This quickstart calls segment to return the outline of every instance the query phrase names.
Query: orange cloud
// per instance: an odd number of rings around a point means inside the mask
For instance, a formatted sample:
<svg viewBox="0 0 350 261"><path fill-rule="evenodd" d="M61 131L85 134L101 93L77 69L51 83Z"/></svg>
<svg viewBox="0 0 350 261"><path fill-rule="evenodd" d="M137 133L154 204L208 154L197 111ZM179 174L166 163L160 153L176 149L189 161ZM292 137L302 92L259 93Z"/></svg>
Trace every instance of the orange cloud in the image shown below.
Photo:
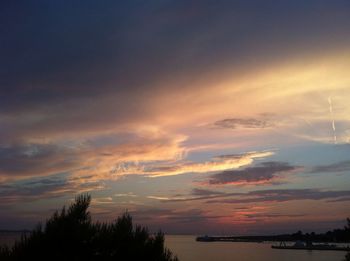
<svg viewBox="0 0 350 261"><path fill-rule="evenodd" d="M221 171L230 169L234 169L251 164L255 158L262 158L269 157L275 153L271 151L262 151L260 152L249 152L244 154L230 155L226 155L213 158L212 160L198 163L194 162L175 162L175 164L154 164L150 166L131 166L130 168L126 167L122 169L120 168L119 174L129 174L136 173L145 175L153 178L157 177L177 175L194 172L195 173L204 173L216 171Z"/></svg>

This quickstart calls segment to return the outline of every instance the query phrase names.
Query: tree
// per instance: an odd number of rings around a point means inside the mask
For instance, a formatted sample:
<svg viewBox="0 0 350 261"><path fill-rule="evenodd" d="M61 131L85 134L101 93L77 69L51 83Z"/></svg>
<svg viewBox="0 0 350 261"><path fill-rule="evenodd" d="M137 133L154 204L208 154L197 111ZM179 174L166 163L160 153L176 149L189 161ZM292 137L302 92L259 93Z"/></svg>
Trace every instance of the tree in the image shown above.
<svg viewBox="0 0 350 261"><path fill-rule="evenodd" d="M345 257L344 260L345 261L350 261L350 252L348 252Z"/></svg>
<svg viewBox="0 0 350 261"><path fill-rule="evenodd" d="M166 261L174 261L178 260L164 245L164 235L160 232L155 235L150 235L146 227L138 226L133 227L132 218L127 212L114 222L110 223L93 223L88 209L91 201L91 196L86 194L76 197L75 202L70 205L67 210L64 206L60 212L56 211L46 222L44 227L40 224L27 236L25 235L10 248L6 247L0 247L0 260L74 260L121 260L126 261L143 260Z"/></svg>

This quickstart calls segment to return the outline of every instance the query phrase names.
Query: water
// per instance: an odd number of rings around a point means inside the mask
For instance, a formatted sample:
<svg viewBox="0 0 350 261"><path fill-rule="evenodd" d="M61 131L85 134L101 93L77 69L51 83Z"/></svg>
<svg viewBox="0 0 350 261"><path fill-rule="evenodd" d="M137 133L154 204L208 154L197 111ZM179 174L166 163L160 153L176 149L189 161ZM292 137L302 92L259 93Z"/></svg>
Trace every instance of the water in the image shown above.
<svg viewBox="0 0 350 261"><path fill-rule="evenodd" d="M272 249L270 243L256 243L210 242L196 242L194 236L184 236L166 235L166 245L172 252L176 254L181 261L236 261L263 261L265 260L272 261L341 261L344 259L346 252L340 251L316 251L294 250L286 250Z"/></svg>
<svg viewBox="0 0 350 261"><path fill-rule="evenodd" d="M287 250L271 249L271 243L244 243L222 242L195 242L195 236L166 235L165 240L166 246L179 257L180 261L245 261L296 261L343 261L346 252L340 251L316 251L294 250ZM14 241L20 238L20 233L6 232L7 233L0 232L0 244L12 245Z"/></svg>

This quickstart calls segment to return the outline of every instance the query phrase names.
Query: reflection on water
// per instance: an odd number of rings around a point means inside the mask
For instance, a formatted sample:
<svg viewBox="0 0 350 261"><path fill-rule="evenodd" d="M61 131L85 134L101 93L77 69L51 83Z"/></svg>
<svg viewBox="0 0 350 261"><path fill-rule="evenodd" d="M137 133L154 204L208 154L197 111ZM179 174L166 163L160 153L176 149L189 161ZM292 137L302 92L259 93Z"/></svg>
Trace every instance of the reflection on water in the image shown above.
<svg viewBox="0 0 350 261"><path fill-rule="evenodd" d="M260 260L276 261L343 261L346 252L341 251L317 251L295 250L289 250L271 249L271 243L243 243L221 242L196 242L194 236L182 236L166 235L165 239L167 247L177 255L181 261L211 261L215 260L226 261L262 261Z"/></svg>

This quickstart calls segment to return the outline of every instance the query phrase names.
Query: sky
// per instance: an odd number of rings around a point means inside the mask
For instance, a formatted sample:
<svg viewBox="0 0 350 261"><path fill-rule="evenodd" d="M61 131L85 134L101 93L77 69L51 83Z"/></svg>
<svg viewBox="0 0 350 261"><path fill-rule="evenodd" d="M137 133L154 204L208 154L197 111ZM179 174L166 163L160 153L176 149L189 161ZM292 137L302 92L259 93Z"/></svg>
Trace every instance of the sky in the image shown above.
<svg viewBox="0 0 350 261"><path fill-rule="evenodd" d="M0 4L0 229L30 229L51 215L54 210L71 203L77 194L88 193L92 195L91 212L94 220L111 221L127 210L136 223L146 225L153 231L160 229L167 233L186 234L229 234L244 235L292 232L299 230L320 232L342 227L350 213L350 93L350 1L326 1L270 0L212 1L174 0L152 1L5 1Z"/></svg>

